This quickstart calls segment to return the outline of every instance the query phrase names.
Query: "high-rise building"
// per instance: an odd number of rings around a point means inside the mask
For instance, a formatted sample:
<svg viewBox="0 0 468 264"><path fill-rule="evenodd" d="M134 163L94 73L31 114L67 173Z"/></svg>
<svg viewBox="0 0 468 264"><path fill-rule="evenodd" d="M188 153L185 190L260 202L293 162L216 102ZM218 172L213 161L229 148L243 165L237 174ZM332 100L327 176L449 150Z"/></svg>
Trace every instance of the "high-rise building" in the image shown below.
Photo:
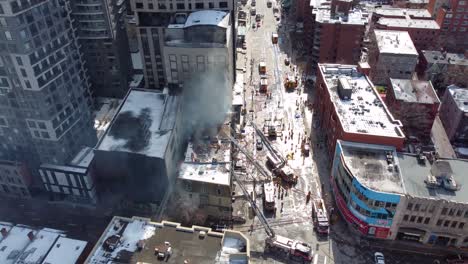
<svg viewBox="0 0 468 264"><path fill-rule="evenodd" d="M319 0L310 2L311 13L307 14L304 18L304 23L305 45L308 49L308 53L312 56L310 67L314 74L317 68L317 63L329 63L352 64L359 62L361 54L361 47L369 17L368 13L359 9L353 9L353 5L352 1L334 0L331 3L326 1Z"/></svg>
<svg viewBox="0 0 468 264"><path fill-rule="evenodd" d="M123 0L112 0L108 1L100 0L79 0L75 1L70 1L72 8L72 15L77 32L78 39L86 64L86 68L90 77L91 85L93 96L101 96L123 98L128 90L128 83L132 68L127 35L124 18L126 14L126 7Z"/></svg>
<svg viewBox="0 0 468 264"><path fill-rule="evenodd" d="M186 62L182 56L172 57L166 50L166 38L165 31L168 29L174 29L185 23L191 12L210 9L229 12L229 23L228 27L232 27L229 33L233 35L229 38L230 42L234 40L234 32L233 28L234 24L231 20L234 16L233 12L234 8L234 1L223 0L181 1L174 3L164 0L151 0L149 1L131 0L132 9L135 13L136 24L140 53L141 53L145 79L145 88L155 89L161 89L168 83L167 76L172 74L172 71L167 73L165 69L173 68L173 66L164 64L172 62L182 65ZM190 57L188 63L196 65L208 65L211 59L215 59L204 55L206 48L200 57L197 56L198 52L194 48L193 52L196 57L196 61L190 61ZM192 30L201 29L202 26L193 24ZM209 13L211 18L218 16L214 13ZM230 53L234 54L234 48L232 44ZM231 75L234 77L234 70ZM186 48L190 48L189 44ZM232 66L233 70L236 67Z"/></svg>
<svg viewBox="0 0 468 264"><path fill-rule="evenodd" d="M92 115L90 110L91 102L88 77L85 70L70 16L70 7L64 0L48 0L44 1L0 1L0 143L0 159L24 162L37 174L36 168L42 163L65 164L84 146L92 146L96 141L96 135L93 129Z"/></svg>
<svg viewBox="0 0 468 264"><path fill-rule="evenodd" d="M449 0L441 6L435 14L437 22L441 28L439 39L439 45L445 48L447 51L461 53L468 49L468 36L467 32L468 26L468 2L463 0ZM429 1L433 2L434 0Z"/></svg>

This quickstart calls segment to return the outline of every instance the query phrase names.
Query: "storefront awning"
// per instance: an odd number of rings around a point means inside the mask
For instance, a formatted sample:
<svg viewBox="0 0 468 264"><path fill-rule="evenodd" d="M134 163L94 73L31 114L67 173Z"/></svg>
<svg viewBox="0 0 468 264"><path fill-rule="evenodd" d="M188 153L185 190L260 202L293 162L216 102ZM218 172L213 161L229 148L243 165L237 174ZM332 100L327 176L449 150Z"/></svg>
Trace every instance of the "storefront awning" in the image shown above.
<svg viewBox="0 0 468 264"><path fill-rule="evenodd" d="M415 228L407 228L401 227L403 228L399 228L398 232L403 233L407 235L417 236L421 236L425 235L426 231Z"/></svg>

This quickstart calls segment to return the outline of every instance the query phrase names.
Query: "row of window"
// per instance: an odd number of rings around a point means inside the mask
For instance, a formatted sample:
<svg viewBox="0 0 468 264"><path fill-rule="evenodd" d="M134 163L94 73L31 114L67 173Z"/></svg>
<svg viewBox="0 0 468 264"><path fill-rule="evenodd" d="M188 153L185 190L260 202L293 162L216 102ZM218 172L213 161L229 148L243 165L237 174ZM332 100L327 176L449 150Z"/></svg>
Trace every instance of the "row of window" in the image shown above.
<svg viewBox="0 0 468 264"><path fill-rule="evenodd" d="M414 216L404 215L403 220L404 221L406 222L419 223L429 224L430 220L430 217L427 217L425 218L421 216L418 217L413 215Z"/></svg>
<svg viewBox="0 0 468 264"><path fill-rule="evenodd" d="M228 2L224 1L220 1L218 5L218 8L228 8ZM179 10L185 10L185 4L183 3L177 3L176 5L176 9ZM205 9L204 3L195 3L195 9ZM161 10L166 10L167 6L163 3L159 3L158 5L158 9ZM140 2L136 2L136 8L139 9L144 9L144 4ZM208 4L208 8L211 9L215 8L215 6L213 2L209 2ZM153 3L148 3L148 9L153 10L154 10L154 6ZM188 9L191 10L192 8L192 3L188 3ZM171 2L169 5L169 9L171 10L173 9L173 5Z"/></svg>
<svg viewBox="0 0 468 264"><path fill-rule="evenodd" d="M441 226L453 228L463 229L465 224L464 222L453 221L441 219L438 219L437 223L436 224L437 226Z"/></svg>

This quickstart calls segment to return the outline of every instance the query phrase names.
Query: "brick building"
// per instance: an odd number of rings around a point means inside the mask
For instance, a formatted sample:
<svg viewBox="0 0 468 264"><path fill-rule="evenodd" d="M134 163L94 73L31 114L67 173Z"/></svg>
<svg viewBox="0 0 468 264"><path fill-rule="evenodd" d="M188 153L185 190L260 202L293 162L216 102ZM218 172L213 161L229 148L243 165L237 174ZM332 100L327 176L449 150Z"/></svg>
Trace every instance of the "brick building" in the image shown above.
<svg viewBox="0 0 468 264"><path fill-rule="evenodd" d="M404 131L407 136L412 136L416 137L422 142L426 142L430 141L432 127L439 110L440 101L431 83L427 81L412 80L406 79L390 79L386 96L386 104L394 116L402 122Z"/></svg>
<svg viewBox="0 0 468 264"><path fill-rule="evenodd" d="M328 2L320 0L311 1L305 16L304 17L304 45L307 50L307 54L311 54L312 58L309 66L315 74L317 63L330 63L351 64L356 63L360 60L362 43L368 22L369 14L363 10L353 9L353 2L340 0L335 0Z"/></svg>
<svg viewBox="0 0 468 264"><path fill-rule="evenodd" d="M463 53L468 47L468 36L467 32L468 26L468 5L467 1L454 0L450 0L440 6L435 15L436 17L436 21L441 28L440 33L438 46L444 47L447 51L452 52ZM435 0L431 0L432 3Z"/></svg>
<svg viewBox="0 0 468 264"><path fill-rule="evenodd" d="M25 198L29 198L30 194L28 189L31 185L32 180L30 172L24 163L13 161L0 160L0 196L11 197Z"/></svg>
<svg viewBox="0 0 468 264"><path fill-rule="evenodd" d="M335 149L336 141L339 139L365 143L385 144L393 146L400 150L403 146L405 136L401 129L402 125L400 121L396 120L387 108L385 104L380 97L368 77L360 72L357 66L353 65L325 64L319 64L318 69L316 86L317 92L317 98L321 99L315 101L315 111L319 116L320 124L323 130L328 132L325 140L331 157Z"/></svg>
<svg viewBox="0 0 468 264"><path fill-rule="evenodd" d="M404 31L374 30L370 37L371 39L369 50L368 62L371 68L370 77L375 84L384 85L388 84L388 78L411 79L416 67L418 60L418 54L416 49L414 46L408 33Z"/></svg>
<svg viewBox="0 0 468 264"><path fill-rule="evenodd" d="M448 85L454 84L463 87L468 87L468 51L463 54L450 53L438 51L424 50L420 59L418 67L418 73L423 79L431 81L436 89L445 89Z"/></svg>
<svg viewBox="0 0 468 264"><path fill-rule="evenodd" d="M461 88L453 85L448 87L445 93L442 101L442 105L440 109L440 118L448 136L451 142L460 143L464 144L464 145L468 144L468 90L465 88Z"/></svg>
<svg viewBox="0 0 468 264"><path fill-rule="evenodd" d="M372 28L379 29L404 31L408 32L414 45L418 51L432 48L432 47L436 46L436 41L441 27L432 18L430 14L427 10L421 9L386 8L376 9L373 14L372 19Z"/></svg>

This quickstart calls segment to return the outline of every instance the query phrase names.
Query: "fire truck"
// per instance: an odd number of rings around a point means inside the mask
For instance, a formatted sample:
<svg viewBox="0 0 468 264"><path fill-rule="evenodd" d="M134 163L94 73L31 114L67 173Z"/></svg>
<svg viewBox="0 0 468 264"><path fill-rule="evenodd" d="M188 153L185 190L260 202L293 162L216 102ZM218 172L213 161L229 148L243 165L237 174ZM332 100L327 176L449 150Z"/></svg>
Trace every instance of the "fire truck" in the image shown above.
<svg viewBox="0 0 468 264"><path fill-rule="evenodd" d="M275 205L275 188L273 182L268 182L263 184L263 207L265 211L275 211L276 206Z"/></svg>
<svg viewBox="0 0 468 264"><path fill-rule="evenodd" d="M311 262L313 258L313 251L310 245L301 241L296 240L277 235L276 234L269 224L265 216L259 208L242 181L237 178L237 173L232 173L233 177L249 202L253 211L263 226L267 236L265 240L265 252L270 252L276 254L280 254L286 258L289 258L299 260L303 262ZM270 176L263 168L244 147L240 145L234 137L229 134L225 134L230 140L247 158L262 175L270 179Z"/></svg>
<svg viewBox="0 0 468 264"><path fill-rule="evenodd" d="M264 61L260 61L259 66L259 74L263 75L266 74L266 63Z"/></svg>
<svg viewBox="0 0 468 264"><path fill-rule="evenodd" d="M260 83L260 89L259 89L261 93L266 93L268 89L268 78L267 80L266 76L261 76Z"/></svg>
<svg viewBox="0 0 468 264"><path fill-rule="evenodd" d="M298 80L297 76L292 74L288 74L285 79L284 84L284 85L287 90L293 90L297 88L298 84Z"/></svg>
<svg viewBox="0 0 468 264"><path fill-rule="evenodd" d="M321 235L327 236L329 233L329 222L327 213L323 199L314 199L312 203L312 216L314 227L314 228L320 236Z"/></svg>

